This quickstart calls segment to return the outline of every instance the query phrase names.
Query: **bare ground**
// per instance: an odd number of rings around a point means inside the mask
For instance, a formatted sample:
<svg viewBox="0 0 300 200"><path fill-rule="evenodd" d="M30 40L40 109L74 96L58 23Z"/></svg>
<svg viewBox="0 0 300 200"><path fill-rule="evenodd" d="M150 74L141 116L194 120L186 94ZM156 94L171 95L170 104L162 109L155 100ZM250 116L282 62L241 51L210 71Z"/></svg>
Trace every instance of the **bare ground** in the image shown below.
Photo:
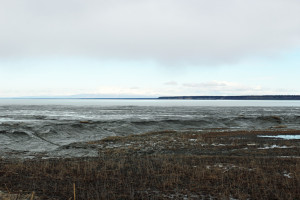
<svg viewBox="0 0 300 200"><path fill-rule="evenodd" d="M102 140L85 143L74 143L64 148L81 148L98 150L100 156L92 158L48 159L18 160L0 159L0 199L74 199L74 193L76 199L288 199L300 199L300 140L289 140L259 137L261 135L300 135L300 131L296 130L232 131L216 130L212 132L187 132L166 131L119 137L109 137ZM31 197L33 192L37 193L35 197Z"/></svg>

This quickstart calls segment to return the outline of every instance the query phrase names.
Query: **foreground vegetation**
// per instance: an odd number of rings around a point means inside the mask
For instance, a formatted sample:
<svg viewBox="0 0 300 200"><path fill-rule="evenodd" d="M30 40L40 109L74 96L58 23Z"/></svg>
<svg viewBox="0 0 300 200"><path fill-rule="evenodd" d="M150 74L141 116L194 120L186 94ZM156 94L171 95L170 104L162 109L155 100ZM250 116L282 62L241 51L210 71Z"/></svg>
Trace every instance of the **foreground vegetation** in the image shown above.
<svg viewBox="0 0 300 200"><path fill-rule="evenodd" d="M241 131L231 132L217 131L208 133L198 132L184 132L167 131L122 137L110 137L100 141L95 141L87 143L71 145L67 148L99 148L99 158L88 158L21 160L0 160L0 190L13 194L23 194L23 198L31 199L231 199L300 199L300 150L299 140L287 140L256 137L265 134L271 135L284 134L300 134L300 131ZM33 198L33 191L37 194ZM11 199L21 198L15 196Z"/></svg>

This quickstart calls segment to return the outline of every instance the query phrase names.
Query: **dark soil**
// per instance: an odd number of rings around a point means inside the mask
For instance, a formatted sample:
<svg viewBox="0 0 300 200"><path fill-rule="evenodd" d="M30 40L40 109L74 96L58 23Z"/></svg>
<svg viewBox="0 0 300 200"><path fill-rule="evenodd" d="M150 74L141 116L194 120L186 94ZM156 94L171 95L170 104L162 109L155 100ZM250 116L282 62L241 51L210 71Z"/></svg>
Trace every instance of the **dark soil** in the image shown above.
<svg viewBox="0 0 300 200"><path fill-rule="evenodd" d="M0 189L6 193L29 195L34 191L37 196L33 199L74 199L74 193L76 199L215 199L300 199L300 140L288 140L258 137L258 135L299 135L300 131L294 130L270 131L238 131L232 132L219 130L219 131L206 133L200 132L185 132L167 131L120 137L110 137L103 140L86 143L77 143L69 145L68 148L84 148L98 149L99 157L89 158L53 159L16 160L0 159Z"/></svg>

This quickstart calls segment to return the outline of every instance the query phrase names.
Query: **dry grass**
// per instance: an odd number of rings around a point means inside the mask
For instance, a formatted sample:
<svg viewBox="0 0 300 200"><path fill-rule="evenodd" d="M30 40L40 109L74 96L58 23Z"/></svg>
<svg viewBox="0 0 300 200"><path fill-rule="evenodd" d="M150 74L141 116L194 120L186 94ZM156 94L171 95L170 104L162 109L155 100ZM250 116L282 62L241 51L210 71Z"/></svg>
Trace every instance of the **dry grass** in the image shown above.
<svg viewBox="0 0 300 200"><path fill-rule="evenodd" d="M12 193L21 193L30 194L34 190L41 199L74 199L74 184L76 187L76 199L193 199L204 199L208 198L225 199L233 198L240 199L300 199L300 162L299 141L272 140L267 138L259 138L255 136L268 133L264 132L251 132L247 131L204 133L189 132L183 133L170 131L166 132L152 133L123 137L111 137L101 141L92 142L92 145L99 145L99 158L86 158L16 161L0 160L0 187L2 191L8 191ZM282 148L257 149L260 147L269 146L273 144L279 145L287 145L292 148ZM299 131L282 131L281 134L299 134ZM270 134L279 134L274 132L268 132ZM292 156L287 158L277 156Z"/></svg>

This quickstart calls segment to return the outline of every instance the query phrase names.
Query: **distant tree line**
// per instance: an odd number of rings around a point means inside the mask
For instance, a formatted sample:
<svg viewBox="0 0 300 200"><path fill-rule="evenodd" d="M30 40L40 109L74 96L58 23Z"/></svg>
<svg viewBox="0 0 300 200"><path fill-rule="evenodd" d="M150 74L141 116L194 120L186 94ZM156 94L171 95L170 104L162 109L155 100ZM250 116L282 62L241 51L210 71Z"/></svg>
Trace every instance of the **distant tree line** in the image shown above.
<svg viewBox="0 0 300 200"><path fill-rule="evenodd" d="M160 97L157 99L183 99L188 100L186 99L199 100L300 100L300 95L251 95L247 96L170 96Z"/></svg>

